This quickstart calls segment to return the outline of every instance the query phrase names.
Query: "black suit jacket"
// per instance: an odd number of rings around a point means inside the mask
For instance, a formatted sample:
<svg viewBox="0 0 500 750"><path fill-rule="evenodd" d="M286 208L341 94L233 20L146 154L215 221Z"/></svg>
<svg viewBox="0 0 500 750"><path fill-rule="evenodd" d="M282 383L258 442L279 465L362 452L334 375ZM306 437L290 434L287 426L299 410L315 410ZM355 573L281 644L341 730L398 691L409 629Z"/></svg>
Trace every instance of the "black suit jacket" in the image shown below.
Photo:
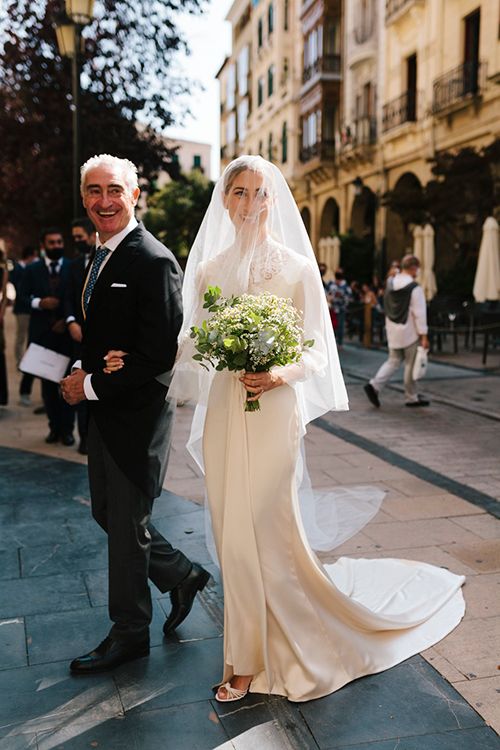
<svg viewBox="0 0 500 750"><path fill-rule="evenodd" d="M88 402L102 437L114 460L129 479L152 498L160 494L166 469L170 430L171 408L165 401L168 388L156 379L172 369L177 351L177 338L182 322L182 273L172 253L139 224L116 248L100 273L90 300L83 329L82 368L92 375L92 386L99 400ZM121 349L128 352L123 370L108 375L104 373L104 357L110 349Z"/></svg>
<svg viewBox="0 0 500 750"><path fill-rule="evenodd" d="M71 339L66 330L59 334L54 333L52 329L54 322L65 319L63 301L67 286L71 261L64 257L59 275L59 287L56 294L52 293L50 285L49 272L46 264L43 259L34 262L27 266L21 278L20 291L21 302L24 308L30 310L29 341L35 343L71 357L72 350ZM42 298L56 295L60 300L59 307L52 311L32 308L31 303L34 298Z"/></svg>

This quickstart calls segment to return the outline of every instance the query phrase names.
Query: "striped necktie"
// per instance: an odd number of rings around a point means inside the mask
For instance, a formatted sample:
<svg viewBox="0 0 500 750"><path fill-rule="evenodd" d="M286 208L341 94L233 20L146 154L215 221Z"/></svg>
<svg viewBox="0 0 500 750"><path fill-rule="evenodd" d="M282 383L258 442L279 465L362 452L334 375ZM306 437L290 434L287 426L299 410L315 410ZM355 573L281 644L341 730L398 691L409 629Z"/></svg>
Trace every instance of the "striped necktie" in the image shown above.
<svg viewBox="0 0 500 750"><path fill-rule="evenodd" d="M85 288L83 300L84 311L86 313L93 290L97 280L100 268L106 257L110 249L105 246L100 246L97 250L92 266L87 284Z"/></svg>

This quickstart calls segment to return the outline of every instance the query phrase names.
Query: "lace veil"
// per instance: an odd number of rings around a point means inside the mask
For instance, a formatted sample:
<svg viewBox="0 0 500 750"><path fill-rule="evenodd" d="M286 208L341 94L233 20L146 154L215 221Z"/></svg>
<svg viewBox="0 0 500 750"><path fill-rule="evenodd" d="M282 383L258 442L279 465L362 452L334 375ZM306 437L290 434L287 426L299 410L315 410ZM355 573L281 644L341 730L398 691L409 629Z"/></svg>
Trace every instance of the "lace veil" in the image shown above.
<svg viewBox="0 0 500 750"><path fill-rule="evenodd" d="M295 202L285 179L276 166L259 156L241 156L230 163L215 186L212 198L188 258L183 287L184 320L179 340L179 352L168 397L195 402L195 410L187 448L203 471L201 443L210 386L216 371L207 371L191 358L195 352L189 333L192 326L200 324L209 315L203 308L203 295L209 285L218 285L226 297L243 293L258 294L266 291L283 296L282 289L299 289L305 339L314 339L314 347L305 351L300 363L278 368L283 379L296 390L302 438L308 423L327 412L348 409L348 400L323 287L312 247ZM302 448L296 474L303 523L311 546L318 551L332 549L354 534L376 514L384 494L375 488L333 488L316 493L312 491L306 466L302 439Z"/></svg>

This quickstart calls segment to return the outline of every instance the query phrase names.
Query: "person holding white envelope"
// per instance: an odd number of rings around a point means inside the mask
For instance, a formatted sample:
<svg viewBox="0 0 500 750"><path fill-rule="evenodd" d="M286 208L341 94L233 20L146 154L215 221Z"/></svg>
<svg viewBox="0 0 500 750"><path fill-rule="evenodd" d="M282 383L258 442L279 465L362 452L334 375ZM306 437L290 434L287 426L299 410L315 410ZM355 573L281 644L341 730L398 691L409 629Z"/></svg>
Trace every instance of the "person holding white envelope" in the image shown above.
<svg viewBox="0 0 500 750"><path fill-rule="evenodd" d="M44 252L44 257L27 266L21 281L20 295L23 306L31 311L28 338L30 342L67 357L71 356L72 344L64 318L63 302L71 264L70 260L63 257L64 243L62 232L58 227L48 227L40 233L40 247ZM58 382L42 377L42 396L49 423L49 432L45 440L50 444L60 442L66 446L72 446L75 441L73 435L75 412L74 408L67 404L61 396Z"/></svg>

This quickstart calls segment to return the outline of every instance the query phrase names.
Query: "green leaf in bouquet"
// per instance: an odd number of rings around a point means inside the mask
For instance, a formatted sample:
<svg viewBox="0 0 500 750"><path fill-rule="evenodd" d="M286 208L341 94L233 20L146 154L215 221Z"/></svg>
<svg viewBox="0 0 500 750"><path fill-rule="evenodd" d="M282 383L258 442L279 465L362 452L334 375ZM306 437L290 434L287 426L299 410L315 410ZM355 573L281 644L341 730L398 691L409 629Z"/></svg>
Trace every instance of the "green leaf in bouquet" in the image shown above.
<svg viewBox="0 0 500 750"><path fill-rule="evenodd" d="M209 286L206 293L204 295L205 305L204 303L204 308L209 308L215 306L219 299L221 295L221 289L217 286Z"/></svg>
<svg viewBox="0 0 500 750"><path fill-rule="evenodd" d="M310 339L305 341L304 340L303 346L306 347L312 347L314 344L314 339Z"/></svg>

